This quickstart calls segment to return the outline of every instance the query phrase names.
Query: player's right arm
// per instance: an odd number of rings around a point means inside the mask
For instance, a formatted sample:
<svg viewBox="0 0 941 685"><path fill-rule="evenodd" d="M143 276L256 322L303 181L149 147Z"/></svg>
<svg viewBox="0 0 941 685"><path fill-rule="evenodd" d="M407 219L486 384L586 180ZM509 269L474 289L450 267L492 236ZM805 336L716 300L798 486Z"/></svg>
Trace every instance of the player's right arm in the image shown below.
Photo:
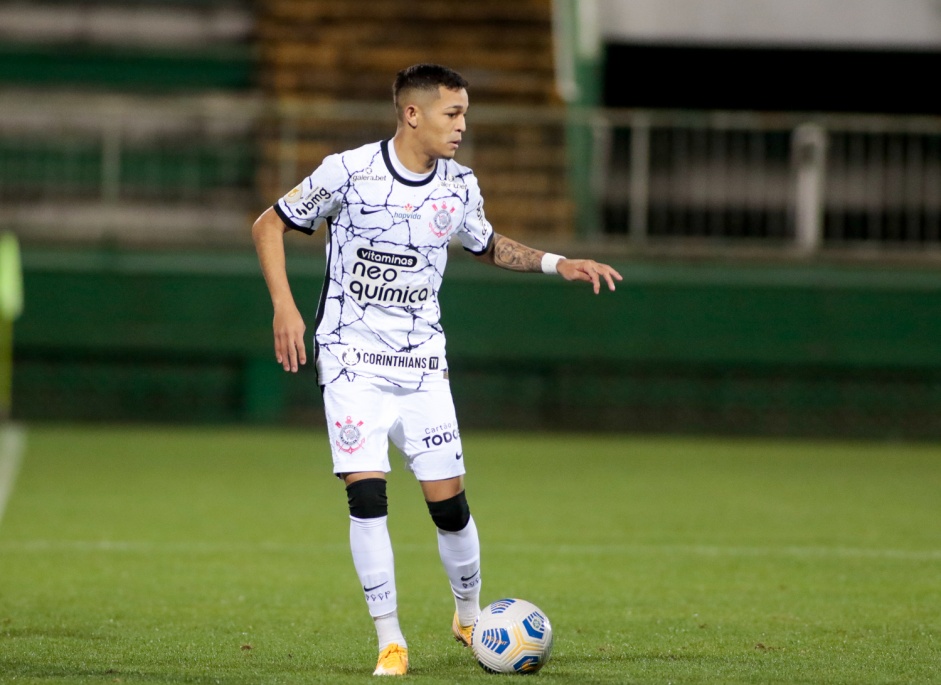
<svg viewBox="0 0 941 685"><path fill-rule="evenodd" d="M252 233L253 240L274 310L273 326L275 355L277 360L286 371L297 372L299 365L306 364L306 350L304 341L305 325L302 317L295 303L288 280L283 236L290 229L277 214L273 207L269 207L253 224Z"/></svg>

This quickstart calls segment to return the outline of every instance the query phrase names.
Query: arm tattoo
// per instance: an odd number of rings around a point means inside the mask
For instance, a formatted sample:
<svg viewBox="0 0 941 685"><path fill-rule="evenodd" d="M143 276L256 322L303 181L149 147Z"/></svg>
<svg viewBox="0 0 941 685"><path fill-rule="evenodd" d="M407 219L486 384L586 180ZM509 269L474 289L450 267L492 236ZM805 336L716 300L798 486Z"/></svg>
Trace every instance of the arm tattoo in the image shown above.
<svg viewBox="0 0 941 685"><path fill-rule="evenodd" d="M495 235L494 240L494 264L499 267L513 271L526 272L541 272L542 268L541 263L543 252L523 245L502 235Z"/></svg>

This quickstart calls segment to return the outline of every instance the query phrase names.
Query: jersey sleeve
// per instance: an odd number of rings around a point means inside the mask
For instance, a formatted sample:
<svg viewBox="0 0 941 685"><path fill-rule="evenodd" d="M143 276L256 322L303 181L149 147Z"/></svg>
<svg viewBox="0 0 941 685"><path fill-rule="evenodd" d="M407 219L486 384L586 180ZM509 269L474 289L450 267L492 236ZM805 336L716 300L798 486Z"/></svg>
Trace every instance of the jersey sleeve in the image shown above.
<svg viewBox="0 0 941 685"><path fill-rule="evenodd" d="M336 216L342 200L342 189L349 179L337 155L331 155L309 176L275 203L274 210L285 224L290 227L311 235L323 219Z"/></svg>
<svg viewBox="0 0 941 685"><path fill-rule="evenodd" d="M493 230L484 213L484 202L476 178L471 174L466 177L468 192L467 208L463 225L458 233L458 237L465 250L477 255L484 254L489 249L493 236Z"/></svg>

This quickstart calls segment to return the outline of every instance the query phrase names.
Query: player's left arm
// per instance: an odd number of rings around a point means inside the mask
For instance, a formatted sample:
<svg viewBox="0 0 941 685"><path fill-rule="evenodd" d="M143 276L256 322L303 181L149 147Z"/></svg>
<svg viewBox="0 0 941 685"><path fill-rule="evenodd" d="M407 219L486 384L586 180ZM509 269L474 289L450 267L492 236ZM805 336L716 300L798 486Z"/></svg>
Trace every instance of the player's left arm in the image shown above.
<svg viewBox="0 0 941 685"><path fill-rule="evenodd" d="M478 261L509 270L523 272L556 272L568 281L583 281L592 283L595 294L600 293L602 279L606 282L610 291L615 291L615 281L623 280L622 276L611 266L588 259L568 259L563 257L556 260L557 255L549 255L545 265L546 252L529 247L500 234L494 233L488 249L475 257Z"/></svg>

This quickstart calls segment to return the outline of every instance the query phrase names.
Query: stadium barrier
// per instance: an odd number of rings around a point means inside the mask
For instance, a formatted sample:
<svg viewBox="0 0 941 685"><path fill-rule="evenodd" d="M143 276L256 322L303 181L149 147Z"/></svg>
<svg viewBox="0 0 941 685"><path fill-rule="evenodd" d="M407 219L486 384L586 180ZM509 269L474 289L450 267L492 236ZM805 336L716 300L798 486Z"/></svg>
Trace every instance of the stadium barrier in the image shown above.
<svg viewBox="0 0 941 685"><path fill-rule="evenodd" d="M476 104L459 159L477 170L487 199L488 214L501 231L517 237L562 243L576 239L603 240L632 251L709 252L720 255L743 248L783 255L829 252L871 254L936 252L941 240L941 118L897 116L535 108ZM161 246L245 243L244 223L307 174L325 155L390 134L391 114L388 103L286 101L267 104L240 94L153 98L10 93L0 95L0 227L16 230L26 242L100 241ZM566 137L589 130L590 177L585 188L567 180ZM596 227L574 215L573 191L591 197L604 221Z"/></svg>
<svg viewBox="0 0 941 685"><path fill-rule="evenodd" d="M191 245L203 241L227 242L242 232L249 207L255 204L254 182L256 157L252 134L259 115L250 98L219 94L198 97L88 96L75 93L22 93L8 91L0 93L0 226L17 231L25 242L52 244L112 242L127 244Z"/></svg>
<svg viewBox="0 0 941 685"><path fill-rule="evenodd" d="M596 174L595 193L604 208L606 233L627 235L636 245L654 239L765 243L811 252L821 247L855 249L937 248L941 241L941 117L826 114L598 110L594 116Z"/></svg>
<svg viewBox="0 0 941 685"><path fill-rule="evenodd" d="M780 114L573 110L476 105L460 159L480 170L489 214L503 233L525 224L535 243L615 261L628 278L617 295L594 299L582 289L548 279L496 273L454 260L442 294L457 396L468 425L756 433L939 436L938 277L930 267L937 251L941 177L941 124L938 119ZM263 104L238 95L167 98L32 94L28 99L8 90L0 96L0 228L16 230L25 247L26 309L16 333L15 418L313 422L319 426L316 382L285 377L270 360L270 306L249 245L249 224L258 213L326 153L389 133L388 103ZM581 125L592 132L591 193L607 217L602 232L580 247L571 245L571 202L566 198L564 134ZM299 300L312 313L321 282L321 242L292 235L290 251ZM661 251L668 256L708 255L713 263L637 259ZM173 253L132 252L133 245L176 249ZM762 258L736 264L744 246Z"/></svg>
<svg viewBox="0 0 941 685"><path fill-rule="evenodd" d="M522 275L485 268L458 253L453 256L441 295L453 387L463 426L541 429L929 438L941 437L941 275L931 268L854 265L655 262L615 261L625 278L617 292L594 296L587 287L539 275ZM86 420L276 422L321 426L322 410L315 376L309 366L296 376L285 374L273 360L270 302L253 253L143 252L119 250L52 250L28 247L23 254L25 305L15 342L14 417L19 420ZM310 327L323 277L323 258L288 249L293 289Z"/></svg>

